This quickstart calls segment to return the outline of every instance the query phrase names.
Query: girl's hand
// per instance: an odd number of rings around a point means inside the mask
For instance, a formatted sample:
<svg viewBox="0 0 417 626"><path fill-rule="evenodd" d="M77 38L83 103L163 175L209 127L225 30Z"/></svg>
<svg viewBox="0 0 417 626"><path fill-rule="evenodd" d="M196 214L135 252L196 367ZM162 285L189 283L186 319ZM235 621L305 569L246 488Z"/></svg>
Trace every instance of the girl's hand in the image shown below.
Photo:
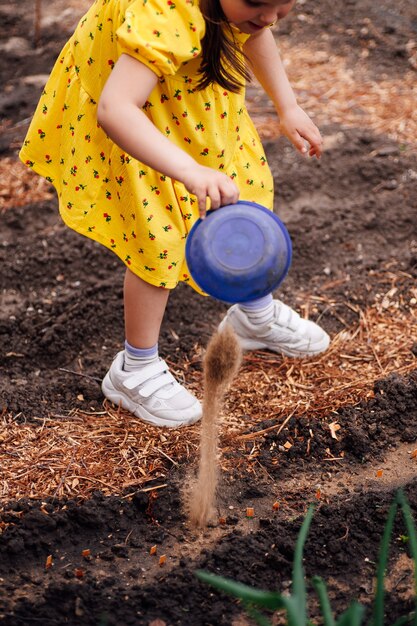
<svg viewBox="0 0 417 626"><path fill-rule="evenodd" d="M188 168L186 173L181 177L181 181L189 192L197 197L200 218L204 219L206 214L207 204L207 198L210 199L210 209L217 209L222 206L237 203L239 196L239 189L229 176L221 172L214 169L196 164L195 167Z"/></svg>
<svg viewBox="0 0 417 626"><path fill-rule="evenodd" d="M309 156L320 158L323 150L323 141L319 130L302 108L296 105L281 115L280 128L281 131L303 155L309 154ZM306 146L306 141L309 146Z"/></svg>

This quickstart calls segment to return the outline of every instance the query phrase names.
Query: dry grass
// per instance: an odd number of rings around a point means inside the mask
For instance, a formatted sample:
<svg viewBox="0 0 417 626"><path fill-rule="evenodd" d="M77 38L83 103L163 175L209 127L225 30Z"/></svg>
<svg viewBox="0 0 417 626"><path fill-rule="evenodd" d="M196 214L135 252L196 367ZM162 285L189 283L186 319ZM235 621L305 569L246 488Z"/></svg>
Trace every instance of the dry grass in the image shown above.
<svg viewBox="0 0 417 626"><path fill-rule="evenodd" d="M286 69L301 106L313 116L316 123L320 126L327 124L340 124L345 127L362 127L408 145L414 151L417 146L415 139L417 135L417 111L415 105L417 98L417 84L416 77L417 61L416 52L410 49L410 70L395 77L376 81L371 78L364 67L356 66L354 70L348 66L349 60L322 50L315 50L310 46L296 46L289 41L280 42L281 53L286 65ZM271 138L279 135L278 122L272 106L256 90L249 104L249 109L262 137ZM367 55L367 50L363 49L363 54Z"/></svg>
<svg viewBox="0 0 417 626"><path fill-rule="evenodd" d="M346 405L354 405L373 395L374 381L391 373L405 374L416 368L416 358L411 349L417 340L416 308L417 290L400 295L395 286L382 292L375 305L365 310L346 302L339 302L316 296L306 300L312 314L318 300L331 308L353 307L358 319L357 324L340 332L333 340L329 351L323 356L298 361L260 352L246 354L241 369L228 394L222 429L222 450L239 449L241 467L252 460L250 448L243 443L251 441L258 446L265 431L260 424L266 420L274 420L268 430L280 430L295 413L310 419L332 422L332 412ZM68 497L87 497L98 488L106 494L130 494L150 487L148 483L163 485L170 467L183 462L194 464L198 457L200 425L178 430L157 429L143 423L126 412L105 403L103 411L95 414L73 409L67 416L54 416L24 423L4 413L0 427L0 465L2 469L0 484L0 501L23 498ZM195 389L202 389L202 373L188 370L187 383ZM232 470L228 460L223 459L222 471Z"/></svg>
<svg viewBox="0 0 417 626"><path fill-rule="evenodd" d="M51 185L47 181L30 170L14 157L6 157L0 160L0 213L10 208L22 206L28 204L53 198L55 194L51 189Z"/></svg>

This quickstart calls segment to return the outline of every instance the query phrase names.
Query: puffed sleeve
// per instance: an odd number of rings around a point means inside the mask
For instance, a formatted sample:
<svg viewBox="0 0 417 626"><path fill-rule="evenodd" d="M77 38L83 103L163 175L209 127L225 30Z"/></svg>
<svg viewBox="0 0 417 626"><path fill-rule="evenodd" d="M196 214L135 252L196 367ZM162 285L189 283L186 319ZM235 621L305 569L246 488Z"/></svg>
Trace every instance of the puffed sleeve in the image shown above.
<svg viewBox="0 0 417 626"><path fill-rule="evenodd" d="M160 77L166 75L172 75L176 73L183 63L199 55L201 51L201 41L205 31L205 22L197 4L197 0L134 0L126 10L123 21L116 33L118 46L120 54L125 53L136 58L146 65Z"/></svg>

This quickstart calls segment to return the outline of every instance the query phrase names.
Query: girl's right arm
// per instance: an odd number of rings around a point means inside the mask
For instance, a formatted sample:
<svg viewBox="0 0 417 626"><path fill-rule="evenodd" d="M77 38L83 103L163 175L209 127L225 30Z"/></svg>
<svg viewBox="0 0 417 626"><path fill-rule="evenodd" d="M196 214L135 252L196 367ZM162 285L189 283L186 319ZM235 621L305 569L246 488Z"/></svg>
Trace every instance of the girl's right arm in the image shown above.
<svg viewBox="0 0 417 626"><path fill-rule="evenodd" d="M196 196L198 203L200 216L204 218L208 199L212 209L237 202L239 195L239 191L235 184L227 175L214 169L200 165L188 154L172 142L159 131L143 112L142 107L159 80L155 73L139 61L123 53L116 63L103 89L98 106L97 118L100 125L111 139L131 156L159 172L184 184L187 190Z"/></svg>

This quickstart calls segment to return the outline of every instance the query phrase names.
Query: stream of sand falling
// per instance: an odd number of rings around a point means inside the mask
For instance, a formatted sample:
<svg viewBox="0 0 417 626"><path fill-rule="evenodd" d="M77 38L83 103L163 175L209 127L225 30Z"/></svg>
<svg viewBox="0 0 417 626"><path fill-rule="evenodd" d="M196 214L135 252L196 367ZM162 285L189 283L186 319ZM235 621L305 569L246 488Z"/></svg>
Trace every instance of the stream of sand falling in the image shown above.
<svg viewBox="0 0 417 626"><path fill-rule="evenodd" d="M201 425L200 455L198 476L195 483L192 487L189 508L189 515L191 523L199 527L206 525L215 507L215 500L218 477L218 436L219 416L225 392L239 369L242 357L242 352L236 336L230 327L226 326L224 330L216 332L210 339L203 361L204 394L203 403L203 415Z"/></svg>

